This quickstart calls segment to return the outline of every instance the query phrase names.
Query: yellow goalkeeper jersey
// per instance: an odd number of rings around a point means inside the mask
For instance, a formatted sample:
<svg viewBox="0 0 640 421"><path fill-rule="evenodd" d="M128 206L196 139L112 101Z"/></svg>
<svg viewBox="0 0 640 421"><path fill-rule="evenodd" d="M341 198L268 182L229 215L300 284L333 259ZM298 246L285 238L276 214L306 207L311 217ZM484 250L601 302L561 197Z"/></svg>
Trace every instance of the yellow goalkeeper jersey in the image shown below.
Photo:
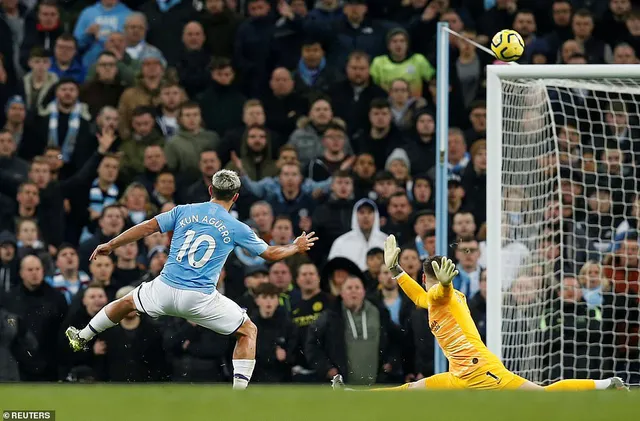
<svg viewBox="0 0 640 421"><path fill-rule="evenodd" d="M399 285L411 300L417 305L428 310L430 329L438 342L449 362L449 372L457 377L462 377L487 364L497 364L502 365L498 358L487 349L483 342L472 318L464 294L454 289L452 285L445 287L438 283L426 291L407 274L403 273L398 279Z"/></svg>

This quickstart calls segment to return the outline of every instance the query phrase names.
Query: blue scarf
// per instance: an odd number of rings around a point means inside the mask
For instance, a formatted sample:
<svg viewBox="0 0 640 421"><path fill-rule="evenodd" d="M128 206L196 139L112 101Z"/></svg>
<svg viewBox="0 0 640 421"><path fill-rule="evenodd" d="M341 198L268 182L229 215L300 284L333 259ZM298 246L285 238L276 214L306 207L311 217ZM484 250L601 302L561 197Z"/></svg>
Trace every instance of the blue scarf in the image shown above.
<svg viewBox="0 0 640 421"><path fill-rule="evenodd" d="M426 260L429 256L428 252L427 252L423 241L418 234L415 238L415 243L416 249L418 252L420 260L422 261Z"/></svg>
<svg viewBox="0 0 640 421"><path fill-rule="evenodd" d="M583 297L587 304L589 308L600 307L603 302L602 290L602 286L599 286L595 288L582 288Z"/></svg>
<svg viewBox="0 0 640 421"><path fill-rule="evenodd" d="M317 69L310 69L305 65L303 60L301 58L298 65L298 73L300 77L307 86L312 87L315 83L320 73L326 66L326 59L323 57Z"/></svg>
<svg viewBox="0 0 640 421"><path fill-rule="evenodd" d="M181 3L182 0L156 0L158 7L161 12L167 12L168 10Z"/></svg>
<svg viewBox="0 0 640 421"><path fill-rule="evenodd" d="M76 102L69 116L67 133L63 144L61 145L58 138L58 125L59 113L57 103L54 99L47 107L49 114L49 119L48 146L53 146L61 148L64 163L69 163L75 149L77 137L81 122L81 102Z"/></svg>

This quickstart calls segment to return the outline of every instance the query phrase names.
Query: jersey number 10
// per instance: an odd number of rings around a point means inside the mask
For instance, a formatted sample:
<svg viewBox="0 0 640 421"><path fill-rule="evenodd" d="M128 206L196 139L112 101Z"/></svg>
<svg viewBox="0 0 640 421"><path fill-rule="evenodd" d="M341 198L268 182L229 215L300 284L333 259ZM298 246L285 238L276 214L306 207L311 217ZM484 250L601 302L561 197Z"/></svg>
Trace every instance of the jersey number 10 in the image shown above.
<svg viewBox="0 0 640 421"><path fill-rule="evenodd" d="M195 268L201 268L209 261L215 250L216 242L214 238L207 234L203 234L194 239L196 232L192 230L187 230L185 241L181 247L176 258L177 262L182 262L183 259L186 253L189 265ZM199 246L205 242L207 243L207 248L203 256L196 260L195 258L195 254Z"/></svg>

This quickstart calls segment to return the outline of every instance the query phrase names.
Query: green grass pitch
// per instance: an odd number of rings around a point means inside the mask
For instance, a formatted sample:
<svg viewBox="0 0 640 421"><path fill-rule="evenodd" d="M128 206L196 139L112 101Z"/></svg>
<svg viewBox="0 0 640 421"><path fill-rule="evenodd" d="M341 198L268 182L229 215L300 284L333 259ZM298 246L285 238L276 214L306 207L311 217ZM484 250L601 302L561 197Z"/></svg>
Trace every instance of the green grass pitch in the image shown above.
<svg viewBox="0 0 640 421"><path fill-rule="evenodd" d="M165 384L167 385L49 385L5 384L0 386L0 409L56 410L56 421L127 421L162 420L305 421L325 420L336 421L402 421L409 420L468 421L501 420L524 421L623 421L640 420L640 392L636 391L630 393L613 391L561 393L527 392L483 392L461 391L435 392L389 392L383 393L333 392L330 387L290 386L264 386L252 385L244 392L233 391L227 386Z"/></svg>

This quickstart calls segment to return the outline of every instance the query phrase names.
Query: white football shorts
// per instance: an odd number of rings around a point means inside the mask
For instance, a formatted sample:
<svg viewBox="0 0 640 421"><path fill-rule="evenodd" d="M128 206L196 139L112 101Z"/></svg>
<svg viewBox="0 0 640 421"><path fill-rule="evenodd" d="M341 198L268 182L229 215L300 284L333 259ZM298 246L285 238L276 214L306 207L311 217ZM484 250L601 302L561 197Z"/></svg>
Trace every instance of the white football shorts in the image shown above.
<svg viewBox="0 0 640 421"><path fill-rule="evenodd" d="M157 318L161 316L173 316L183 318L220 334L230 335L236 332L249 318L245 310L238 306L235 302L216 291L211 294L207 294L196 291L177 289L166 284L158 277L152 281L144 283L129 293L133 295L135 305L138 311L146 314L153 318Z"/></svg>

